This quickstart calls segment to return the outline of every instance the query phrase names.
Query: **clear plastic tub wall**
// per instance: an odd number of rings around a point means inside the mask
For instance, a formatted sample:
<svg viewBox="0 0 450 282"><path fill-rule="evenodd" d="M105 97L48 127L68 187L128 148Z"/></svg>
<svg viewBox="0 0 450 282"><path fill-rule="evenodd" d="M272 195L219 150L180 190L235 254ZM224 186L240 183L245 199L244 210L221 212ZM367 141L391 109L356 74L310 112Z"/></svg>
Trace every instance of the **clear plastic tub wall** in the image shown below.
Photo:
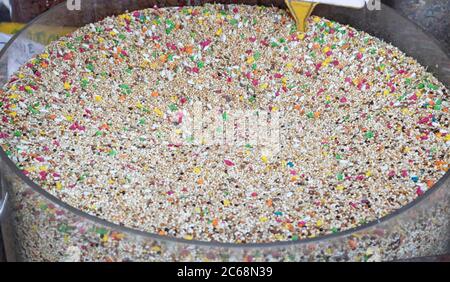
<svg viewBox="0 0 450 282"><path fill-rule="evenodd" d="M297 241L262 244L225 244L182 240L138 231L113 224L82 212L53 197L22 174L2 149L0 153L1 189L1 200L7 199L1 225L7 260L12 261L59 261L64 260L87 261L309 261L339 261L396 260L447 253L449 249L450 225L450 181L448 173L423 196L389 216L354 229L326 236ZM159 7L183 4L194 5L212 1L137 1L81 0L81 10L68 10L65 3L57 6L30 23L2 52L0 58L0 84L6 83L18 64L12 61L25 62L30 56L30 48L37 52L42 51L43 45L30 44L35 40L38 31L44 29L46 34L54 34L55 40L59 33L97 21L107 16L158 5ZM450 61L434 39L430 38L413 23L403 18L385 5L380 11L358 10L321 6L317 7L315 14L353 26L392 43L427 67L448 87L450 86ZM253 5L273 5L284 7L283 1L256 1L215 1L222 3L241 3Z"/></svg>

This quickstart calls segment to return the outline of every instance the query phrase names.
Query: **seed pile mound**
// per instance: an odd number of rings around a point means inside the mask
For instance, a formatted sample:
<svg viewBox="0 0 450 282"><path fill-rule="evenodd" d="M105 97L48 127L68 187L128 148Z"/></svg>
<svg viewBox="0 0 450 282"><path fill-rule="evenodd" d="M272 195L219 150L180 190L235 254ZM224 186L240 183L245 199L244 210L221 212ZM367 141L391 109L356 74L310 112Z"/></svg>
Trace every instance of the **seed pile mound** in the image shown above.
<svg viewBox="0 0 450 282"><path fill-rule="evenodd" d="M309 32L299 33L287 11L276 8L217 4L194 7L147 9L109 18L86 26L53 43L19 70L1 92L1 114L0 141L8 155L26 175L49 192L78 209L115 223L150 232L187 239L241 243L297 240L346 230L383 217L409 203L427 191L447 170L449 141L447 89L416 62L389 44L351 27L317 17L309 19ZM204 144L183 128L184 118L196 102L202 102L203 110L216 111L221 119L214 131L219 133L228 131L234 112L251 111L280 114L279 128L280 150L274 153L247 142ZM175 133L182 141L172 145L167 139Z"/></svg>

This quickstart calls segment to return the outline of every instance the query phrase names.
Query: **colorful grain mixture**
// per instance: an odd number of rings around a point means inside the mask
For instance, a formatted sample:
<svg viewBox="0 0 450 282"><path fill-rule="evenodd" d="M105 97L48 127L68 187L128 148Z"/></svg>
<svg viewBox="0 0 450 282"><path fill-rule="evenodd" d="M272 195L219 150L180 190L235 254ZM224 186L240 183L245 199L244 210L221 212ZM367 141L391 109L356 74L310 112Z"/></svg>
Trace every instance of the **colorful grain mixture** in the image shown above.
<svg viewBox="0 0 450 282"><path fill-rule="evenodd" d="M147 9L105 19L97 23L88 25L49 45L44 52L24 65L1 90L1 114L0 141L3 148L26 176L63 201L85 212L115 223L148 232L191 240L249 243L299 240L347 230L381 218L406 205L429 190L447 171L449 146L447 89L413 59L387 43L351 27L317 17L310 18L308 33L297 32L294 22L287 11L276 8L215 4L196 7Z"/></svg>

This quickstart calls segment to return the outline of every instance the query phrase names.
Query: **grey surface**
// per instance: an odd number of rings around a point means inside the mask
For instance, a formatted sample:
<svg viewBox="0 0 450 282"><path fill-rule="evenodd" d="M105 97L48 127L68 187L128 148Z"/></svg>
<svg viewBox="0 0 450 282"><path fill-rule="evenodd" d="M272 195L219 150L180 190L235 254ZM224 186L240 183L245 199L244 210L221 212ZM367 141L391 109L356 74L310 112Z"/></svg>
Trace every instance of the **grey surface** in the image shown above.
<svg viewBox="0 0 450 282"><path fill-rule="evenodd" d="M4 262L6 260L5 257L3 245L2 235L1 232L1 227L0 230L0 262Z"/></svg>
<svg viewBox="0 0 450 282"><path fill-rule="evenodd" d="M394 8L397 12L411 20L434 37L439 40L443 48L450 57L450 0L382 0L382 2Z"/></svg>

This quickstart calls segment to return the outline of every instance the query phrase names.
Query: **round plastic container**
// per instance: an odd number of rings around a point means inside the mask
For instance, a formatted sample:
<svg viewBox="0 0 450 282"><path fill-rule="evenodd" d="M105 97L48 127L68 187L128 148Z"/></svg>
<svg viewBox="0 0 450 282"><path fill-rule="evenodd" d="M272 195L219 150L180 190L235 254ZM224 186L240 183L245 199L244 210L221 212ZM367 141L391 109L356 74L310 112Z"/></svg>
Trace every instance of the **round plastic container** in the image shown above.
<svg viewBox="0 0 450 282"><path fill-rule="evenodd" d="M384 218L350 230L330 235L295 241L258 244L231 244L212 242L190 241L151 234L117 225L87 214L63 202L51 195L22 174L1 148L0 150L1 194L0 206L3 210L1 218L1 228L7 261L228 261L386 261L441 254L449 252L450 224L450 174L448 173L420 198ZM64 3L43 14L32 22L3 49L0 56L0 83L4 84L15 70L35 53L39 53L44 47L45 43L86 24L98 21L107 16L155 6L196 5L211 1L137 1L81 0L81 10L69 10ZM314 13L367 32L393 44L425 66L450 89L450 61L436 41L428 36L413 23L401 17L389 7L383 5L380 11L358 10L324 6L318 6ZM250 1L215 1L222 3L240 3L252 5L273 5L284 7L284 1Z"/></svg>

